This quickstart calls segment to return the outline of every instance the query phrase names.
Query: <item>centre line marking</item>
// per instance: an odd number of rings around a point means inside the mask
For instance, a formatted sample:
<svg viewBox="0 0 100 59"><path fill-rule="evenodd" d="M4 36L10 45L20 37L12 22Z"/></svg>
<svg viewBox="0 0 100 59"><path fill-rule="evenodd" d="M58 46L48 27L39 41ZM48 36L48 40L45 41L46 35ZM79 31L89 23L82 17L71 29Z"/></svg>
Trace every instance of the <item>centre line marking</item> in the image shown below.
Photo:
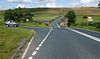
<svg viewBox="0 0 100 59"><path fill-rule="evenodd" d="M40 48L41 47L37 47L36 50L38 51Z"/></svg>
<svg viewBox="0 0 100 59"><path fill-rule="evenodd" d="M58 25L57 23L58 28L62 28Z"/></svg>
<svg viewBox="0 0 100 59"><path fill-rule="evenodd" d="M30 57L27 59L32 59L34 57Z"/></svg>
<svg viewBox="0 0 100 59"><path fill-rule="evenodd" d="M32 56L36 55L37 51L34 51L32 55L34 55Z"/></svg>
<svg viewBox="0 0 100 59"><path fill-rule="evenodd" d="M47 35L45 37L35 50L32 54L34 57L38 51L43 44L46 40L50 34L53 29L51 28Z"/></svg>

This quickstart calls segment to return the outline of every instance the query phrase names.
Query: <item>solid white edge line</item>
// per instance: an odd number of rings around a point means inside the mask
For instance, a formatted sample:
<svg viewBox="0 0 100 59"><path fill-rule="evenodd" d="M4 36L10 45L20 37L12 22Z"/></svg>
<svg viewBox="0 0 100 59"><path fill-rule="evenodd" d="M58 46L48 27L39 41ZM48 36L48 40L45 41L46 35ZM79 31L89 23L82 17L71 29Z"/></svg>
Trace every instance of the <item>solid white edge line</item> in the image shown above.
<svg viewBox="0 0 100 59"><path fill-rule="evenodd" d="M27 59L32 59L34 57L30 57Z"/></svg>
<svg viewBox="0 0 100 59"><path fill-rule="evenodd" d="M30 45L33 40L34 36L33 36L30 41L28 45L21 58L21 59L25 59L24 58L28 50ZM35 32L34 31L34 33L35 33Z"/></svg>
<svg viewBox="0 0 100 59"><path fill-rule="evenodd" d="M72 29L68 28L70 30L77 33L87 37L99 42L100 42L100 38L98 38L94 36L89 35L85 33Z"/></svg>

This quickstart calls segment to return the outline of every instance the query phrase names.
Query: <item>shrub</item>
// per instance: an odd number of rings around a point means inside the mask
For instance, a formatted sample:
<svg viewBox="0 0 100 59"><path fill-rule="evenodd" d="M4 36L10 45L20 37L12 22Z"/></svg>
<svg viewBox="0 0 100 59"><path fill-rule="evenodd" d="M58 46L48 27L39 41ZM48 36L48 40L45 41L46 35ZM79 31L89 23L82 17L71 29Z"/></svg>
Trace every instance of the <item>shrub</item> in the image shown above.
<svg viewBox="0 0 100 59"><path fill-rule="evenodd" d="M65 16L65 18L68 18L69 27L71 24L75 24L76 18L76 13L73 11L69 11Z"/></svg>

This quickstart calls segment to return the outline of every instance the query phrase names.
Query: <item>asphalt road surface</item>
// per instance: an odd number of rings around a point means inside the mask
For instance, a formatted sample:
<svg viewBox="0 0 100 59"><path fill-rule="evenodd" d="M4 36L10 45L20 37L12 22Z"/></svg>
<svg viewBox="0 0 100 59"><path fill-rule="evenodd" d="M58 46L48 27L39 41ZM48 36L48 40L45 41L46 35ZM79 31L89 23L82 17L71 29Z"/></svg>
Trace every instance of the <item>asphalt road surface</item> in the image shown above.
<svg viewBox="0 0 100 59"><path fill-rule="evenodd" d="M33 28L28 28L30 29L34 29L36 32L35 36L33 37L25 51L22 56L21 59L100 59L100 37L98 36L99 34L100 36L100 33L96 34L94 34L98 32L93 32L79 29L75 29L63 28L58 28L60 27L56 24L59 24L55 22L57 22L57 20L52 23L52 27L49 29ZM59 18L60 19L63 17Z"/></svg>

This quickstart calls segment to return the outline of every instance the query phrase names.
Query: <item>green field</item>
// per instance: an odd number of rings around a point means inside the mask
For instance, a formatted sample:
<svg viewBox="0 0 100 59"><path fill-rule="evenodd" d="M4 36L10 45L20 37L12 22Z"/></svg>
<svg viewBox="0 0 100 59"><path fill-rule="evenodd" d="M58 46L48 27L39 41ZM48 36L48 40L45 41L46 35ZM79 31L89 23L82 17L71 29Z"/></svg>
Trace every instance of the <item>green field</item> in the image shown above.
<svg viewBox="0 0 100 59"><path fill-rule="evenodd" d="M36 20L50 20L54 19L60 15L51 14L45 13L40 13L42 14L37 14L33 16L33 19Z"/></svg>
<svg viewBox="0 0 100 59"><path fill-rule="evenodd" d="M15 48L17 48L19 42L23 39L27 39L28 42L31 37L33 33L33 31L24 29L16 28L8 28L0 27L0 59L8 59L11 54L12 53L13 53Z"/></svg>
<svg viewBox="0 0 100 59"><path fill-rule="evenodd" d="M95 26L88 26L85 24L84 26L83 21L84 21L83 16L77 16L76 26L75 24L75 26L71 26L71 28L81 28L89 30L100 31L100 28L96 28ZM99 22L100 22L100 16L96 15L92 15L94 16L90 16L93 18L94 22L94 23Z"/></svg>
<svg viewBox="0 0 100 59"><path fill-rule="evenodd" d="M4 16L2 15L0 15L0 26L3 26L4 25L3 20L4 22Z"/></svg>
<svg viewBox="0 0 100 59"><path fill-rule="evenodd" d="M33 16L33 20L43 21L47 21L52 20L58 17L59 15L52 14L50 13L51 14L45 13L37 13ZM21 23L21 25L27 26L38 27L47 28L49 26L46 26L43 22L39 23L35 22L29 22L31 23L27 22L29 23Z"/></svg>

